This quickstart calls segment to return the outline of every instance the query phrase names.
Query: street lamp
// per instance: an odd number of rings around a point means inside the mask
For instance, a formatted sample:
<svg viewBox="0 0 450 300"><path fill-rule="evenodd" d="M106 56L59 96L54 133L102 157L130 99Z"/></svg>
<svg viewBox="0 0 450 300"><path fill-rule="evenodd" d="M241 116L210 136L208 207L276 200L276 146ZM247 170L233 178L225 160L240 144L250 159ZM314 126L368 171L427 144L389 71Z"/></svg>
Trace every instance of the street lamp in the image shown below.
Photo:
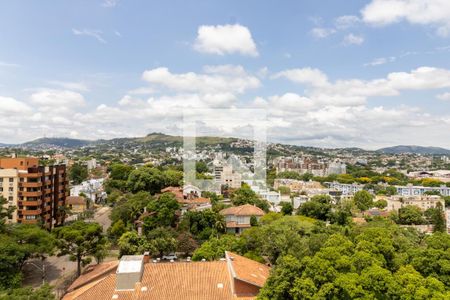
<svg viewBox="0 0 450 300"><path fill-rule="evenodd" d="M42 284L45 284L45 277L46 273L45 275L46 270L45 267L45 261L42 261L42 267L40 267L34 263L30 262L26 262L26 264L31 265L38 269L38 270L42 272Z"/></svg>

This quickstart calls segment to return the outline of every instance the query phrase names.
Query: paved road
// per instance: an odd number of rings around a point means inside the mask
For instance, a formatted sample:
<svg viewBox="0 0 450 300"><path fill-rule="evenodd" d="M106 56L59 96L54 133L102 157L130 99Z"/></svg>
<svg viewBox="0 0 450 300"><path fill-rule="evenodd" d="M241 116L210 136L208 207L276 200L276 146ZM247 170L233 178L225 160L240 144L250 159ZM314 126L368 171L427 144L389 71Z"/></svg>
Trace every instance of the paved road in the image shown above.
<svg viewBox="0 0 450 300"><path fill-rule="evenodd" d="M109 207L100 207L95 213L94 218L95 222L96 222L103 226L103 227L104 232L108 231L107 230L111 225L111 221L109 217L111 212L111 208Z"/></svg>
<svg viewBox="0 0 450 300"><path fill-rule="evenodd" d="M64 286L65 282L75 274L77 266L76 262L69 261L69 256L63 256L61 257L53 256L48 258L44 262L46 271L45 272L45 281L56 287ZM29 260L23 269L24 279L23 281L24 285L36 287L40 286L42 282L42 261L38 259ZM100 207L95 213L93 221L97 222L102 226L105 233L111 224L109 217L111 211L111 207Z"/></svg>

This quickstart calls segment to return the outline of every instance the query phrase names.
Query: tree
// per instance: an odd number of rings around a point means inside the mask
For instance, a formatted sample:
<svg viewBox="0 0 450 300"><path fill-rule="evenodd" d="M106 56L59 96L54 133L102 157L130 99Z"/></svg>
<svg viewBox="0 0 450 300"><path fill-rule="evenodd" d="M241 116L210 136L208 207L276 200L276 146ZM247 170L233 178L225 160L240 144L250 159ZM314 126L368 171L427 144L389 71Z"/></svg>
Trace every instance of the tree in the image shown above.
<svg viewBox="0 0 450 300"><path fill-rule="evenodd" d="M183 184L183 172L175 170L170 170L170 169L163 172L164 180L164 186L179 186Z"/></svg>
<svg viewBox="0 0 450 300"><path fill-rule="evenodd" d="M107 244L107 241L102 232L102 227L97 223L86 223L82 221L78 221L67 226L55 228L53 232L55 236L57 246L59 251L58 256L69 255L70 259L77 262L77 276L80 276L81 272L81 266L88 264L91 260L89 256L93 256Z"/></svg>
<svg viewBox="0 0 450 300"><path fill-rule="evenodd" d="M354 197L354 201L357 207L362 211L370 209L372 206L373 208L373 196L368 192L364 190L363 190L355 193Z"/></svg>
<svg viewBox="0 0 450 300"><path fill-rule="evenodd" d="M0 300L52 300L56 299L56 298L52 291L52 287L47 284L45 284L35 290L31 287L27 287L7 290L5 293L0 292Z"/></svg>
<svg viewBox="0 0 450 300"><path fill-rule="evenodd" d="M177 238L177 251L183 253L186 257L191 255L198 247L198 243L194 240L190 234L184 232L184 233L179 234Z"/></svg>
<svg viewBox="0 0 450 300"><path fill-rule="evenodd" d="M232 203L235 207L236 206L247 204L255 205L256 206L267 212L269 211L270 205L266 200L260 199L258 195L246 184L243 184L243 186L232 193L231 197Z"/></svg>
<svg viewBox="0 0 450 300"><path fill-rule="evenodd" d="M162 256L176 251L177 241L175 238L175 232L170 228L159 227L151 231L146 235L148 239L152 249L151 254Z"/></svg>
<svg viewBox="0 0 450 300"><path fill-rule="evenodd" d="M284 215L292 215L293 211L293 206L291 202L280 202L281 208L281 213Z"/></svg>
<svg viewBox="0 0 450 300"><path fill-rule="evenodd" d="M446 232L447 230L444 211L443 210L442 203L438 202L435 208L431 208L426 211L425 210L425 215L427 215L429 219L434 226L433 227L433 232Z"/></svg>
<svg viewBox="0 0 450 300"><path fill-rule="evenodd" d="M163 193L158 200L154 200L149 202L147 206L147 211L151 214L144 218L144 226L146 230L152 230L158 227L175 227L178 217L176 212L180 209L180 205L172 193Z"/></svg>
<svg viewBox="0 0 450 300"><path fill-rule="evenodd" d="M398 214L398 222L399 224L408 225L419 225L424 224L424 221L423 214L420 208L416 206L411 205L407 205L399 209Z"/></svg>
<svg viewBox="0 0 450 300"><path fill-rule="evenodd" d="M203 174L204 173L208 172L208 168L207 164L203 161L200 161L196 162L196 172L199 173Z"/></svg>
<svg viewBox="0 0 450 300"><path fill-rule="evenodd" d="M110 179L126 181L134 168L133 167L126 164L118 163L114 163L109 166L110 175Z"/></svg>
<svg viewBox="0 0 450 300"><path fill-rule="evenodd" d="M8 203L6 199L2 196L0 196L0 233L5 231L5 224L7 219L12 218L12 215L16 208L15 206L7 206Z"/></svg>
<svg viewBox="0 0 450 300"><path fill-rule="evenodd" d="M84 181L88 178L88 172L87 167L80 164L81 163L76 163L70 168L69 173L69 177L71 181L73 181L74 184L79 184Z"/></svg>
<svg viewBox="0 0 450 300"><path fill-rule="evenodd" d="M132 171L129 176L127 182L128 187L131 192L136 193L140 191L144 191L148 192L152 194L158 193L164 186L166 178L161 171L156 168L145 166Z"/></svg>
<svg viewBox="0 0 450 300"><path fill-rule="evenodd" d="M204 242L200 247L196 249L193 255L192 259L195 261L199 261L203 259L210 260L216 260L224 257L225 251L231 251L235 252L240 253L244 252L244 241L242 238L231 235L226 234L219 238L215 237L211 237L208 241Z"/></svg>
<svg viewBox="0 0 450 300"><path fill-rule="evenodd" d="M326 195L316 195L311 198L311 200L301 205L297 212L298 214L317 219L325 221L329 219L330 217L332 205L331 202L332 200L330 196Z"/></svg>
<svg viewBox="0 0 450 300"><path fill-rule="evenodd" d="M154 252L156 251L150 243L147 238L143 236L139 236L136 231L128 231L121 236L118 241L119 251L119 256L128 255L140 255L147 251Z"/></svg>
<svg viewBox="0 0 450 300"><path fill-rule="evenodd" d="M386 200L382 199L379 200L375 202L374 203L373 205L378 208L381 209L382 209L386 208L388 204Z"/></svg>

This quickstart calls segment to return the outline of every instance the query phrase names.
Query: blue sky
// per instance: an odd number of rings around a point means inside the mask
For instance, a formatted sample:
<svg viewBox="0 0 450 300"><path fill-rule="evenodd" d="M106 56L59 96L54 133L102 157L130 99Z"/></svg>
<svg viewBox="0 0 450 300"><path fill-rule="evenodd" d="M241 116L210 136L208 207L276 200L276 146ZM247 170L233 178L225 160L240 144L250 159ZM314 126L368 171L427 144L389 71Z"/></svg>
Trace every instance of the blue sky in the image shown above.
<svg viewBox="0 0 450 300"><path fill-rule="evenodd" d="M20 1L0 1L0 142L15 143L41 136L66 136L91 139L143 135L154 130L178 134L181 124L180 115L185 108L224 107L263 108L269 111L269 133L269 140L327 147L352 146L371 148L397 144L414 144L450 147L450 5L443 0L431 0L424 6L419 0L297 1L141 1Z"/></svg>

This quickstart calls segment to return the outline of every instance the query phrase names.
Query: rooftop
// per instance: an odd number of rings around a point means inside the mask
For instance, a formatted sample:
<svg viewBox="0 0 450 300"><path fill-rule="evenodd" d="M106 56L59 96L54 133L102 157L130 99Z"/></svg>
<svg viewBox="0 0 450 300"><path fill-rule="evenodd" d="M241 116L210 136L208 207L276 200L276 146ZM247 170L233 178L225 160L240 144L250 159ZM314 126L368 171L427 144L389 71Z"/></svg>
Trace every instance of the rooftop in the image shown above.
<svg viewBox="0 0 450 300"><path fill-rule="evenodd" d="M263 210L253 205L247 204L239 206L226 208L220 211L220 214L225 215L229 215L248 216L262 216L265 214Z"/></svg>

